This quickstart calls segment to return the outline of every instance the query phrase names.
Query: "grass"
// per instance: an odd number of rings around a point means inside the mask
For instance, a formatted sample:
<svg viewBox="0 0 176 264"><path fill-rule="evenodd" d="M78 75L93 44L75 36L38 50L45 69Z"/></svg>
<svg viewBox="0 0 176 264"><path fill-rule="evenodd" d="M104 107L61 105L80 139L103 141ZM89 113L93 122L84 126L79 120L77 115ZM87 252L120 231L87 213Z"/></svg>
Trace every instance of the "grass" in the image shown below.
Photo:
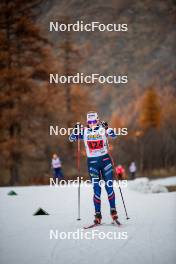
<svg viewBox="0 0 176 264"><path fill-rule="evenodd" d="M166 188L167 188L169 192L176 192L176 185L172 185L170 186L166 186Z"/></svg>

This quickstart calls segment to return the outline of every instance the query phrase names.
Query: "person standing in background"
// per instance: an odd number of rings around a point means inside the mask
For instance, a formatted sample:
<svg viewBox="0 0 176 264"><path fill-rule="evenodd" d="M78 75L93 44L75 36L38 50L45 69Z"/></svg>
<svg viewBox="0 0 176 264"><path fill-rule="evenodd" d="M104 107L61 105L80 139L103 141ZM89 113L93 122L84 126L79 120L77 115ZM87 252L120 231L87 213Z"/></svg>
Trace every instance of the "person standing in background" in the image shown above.
<svg viewBox="0 0 176 264"><path fill-rule="evenodd" d="M118 175L118 180L123 180L124 178L124 176L125 170L123 166L119 164L120 165L116 166L115 170L116 168L117 177Z"/></svg>
<svg viewBox="0 0 176 264"><path fill-rule="evenodd" d="M134 161L132 162L131 163L129 167L130 177L131 180L135 179L136 174L136 170L137 170L135 162Z"/></svg>
<svg viewBox="0 0 176 264"><path fill-rule="evenodd" d="M53 164L51 164L54 171L54 177L56 180L56 178L60 179L63 178L62 167L60 159L57 154L53 154L52 163Z"/></svg>

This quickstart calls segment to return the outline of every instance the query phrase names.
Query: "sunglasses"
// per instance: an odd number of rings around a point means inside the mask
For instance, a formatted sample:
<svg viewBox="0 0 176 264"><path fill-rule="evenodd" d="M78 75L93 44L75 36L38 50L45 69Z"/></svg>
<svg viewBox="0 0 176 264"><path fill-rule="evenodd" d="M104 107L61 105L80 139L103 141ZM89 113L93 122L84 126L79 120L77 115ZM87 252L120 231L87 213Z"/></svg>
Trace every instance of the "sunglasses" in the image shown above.
<svg viewBox="0 0 176 264"><path fill-rule="evenodd" d="M89 121L86 123L91 124L97 124L97 120L92 120L94 121Z"/></svg>

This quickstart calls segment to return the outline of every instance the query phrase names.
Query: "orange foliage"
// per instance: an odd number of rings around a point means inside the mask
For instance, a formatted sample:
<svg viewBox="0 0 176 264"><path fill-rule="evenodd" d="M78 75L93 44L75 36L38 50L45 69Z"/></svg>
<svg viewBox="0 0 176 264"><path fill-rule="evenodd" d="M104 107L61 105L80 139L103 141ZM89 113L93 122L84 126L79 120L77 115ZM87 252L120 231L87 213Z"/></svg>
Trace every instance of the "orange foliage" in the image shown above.
<svg viewBox="0 0 176 264"><path fill-rule="evenodd" d="M141 112L139 118L139 123L141 127L145 130L149 129L150 128L159 128L161 123L161 107L159 101L159 97L155 89L153 88L149 88L144 95L143 100L141 106Z"/></svg>

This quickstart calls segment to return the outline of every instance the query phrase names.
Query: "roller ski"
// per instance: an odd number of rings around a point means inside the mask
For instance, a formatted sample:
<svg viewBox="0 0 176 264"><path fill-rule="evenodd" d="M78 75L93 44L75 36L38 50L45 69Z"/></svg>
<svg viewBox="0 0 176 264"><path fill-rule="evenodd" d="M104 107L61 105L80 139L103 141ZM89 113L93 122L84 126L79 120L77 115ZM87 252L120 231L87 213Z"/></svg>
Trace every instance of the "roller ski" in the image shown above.
<svg viewBox="0 0 176 264"><path fill-rule="evenodd" d="M94 228L94 227L102 225L101 223L102 217L101 212L100 214L99 212L95 214L95 216L94 223L91 225L83 228L86 229Z"/></svg>

